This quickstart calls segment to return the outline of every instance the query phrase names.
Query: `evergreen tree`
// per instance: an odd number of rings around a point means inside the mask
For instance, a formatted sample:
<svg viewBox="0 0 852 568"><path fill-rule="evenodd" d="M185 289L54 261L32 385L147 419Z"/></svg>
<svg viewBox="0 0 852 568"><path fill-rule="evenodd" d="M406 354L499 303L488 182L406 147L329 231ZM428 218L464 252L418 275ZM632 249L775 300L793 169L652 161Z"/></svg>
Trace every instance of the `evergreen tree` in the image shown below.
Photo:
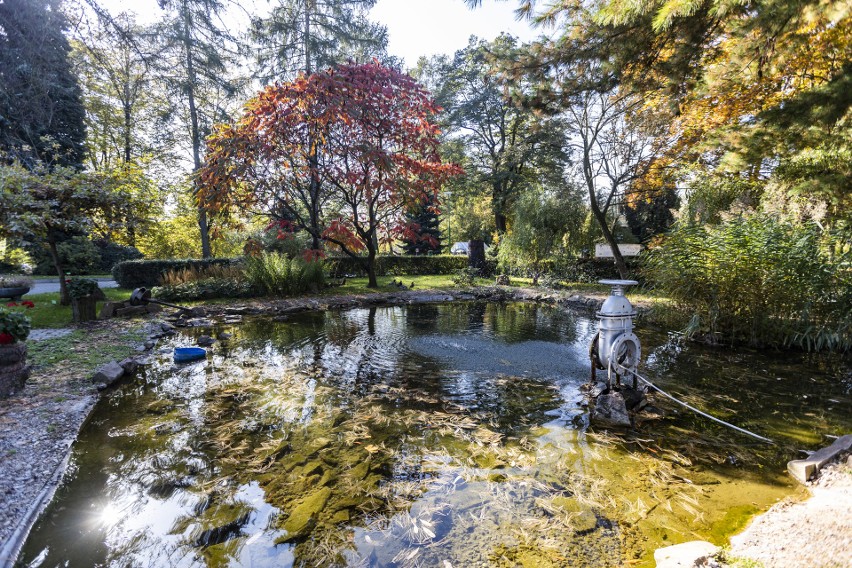
<svg viewBox="0 0 852 568"><path fill-rule="evenodd" d="M70 46L63 33L68 25L61 9L61 0L4 0L0 5L0 150L32 167L38 162L81 168L85 151L84 109L80 90L69 63Z"/></svg>
<svg viewBox="0 0 852 568"><path fill-rule="evenodd" d="M180 113L188 135L192 154L193 174L202 166L203 142L209 133L213 123L226 120L228 115L226 104L234 100L238 89L237 82L230 80L229 71L236 65L230 60L235 53L234 39L218 24L225 5L219 0L158 0L166 15L160 33L165 44L160 61L160 75L173 95L185 103L185 112ZM198 223L200 232L202 256L206 258L211 256L210 233L211 220L204 206L198 205Z"/></svg>
<svg viewBox="0 0 852 568"><path fill-rule="evenodd" d="M441 250L441 232L439 226L439 219L436 208L434 196L427 196L426 200L417 204L415 208L406 213L406 224L408 231L403 248L405 253L410 255L436 253Z"/></svg>
<svg viewBox="0 0 852 568"><path fill-rule="evenodd" d="M385 50L387 43L387 31L385 26L370 21L367 17L368 10L375 5L376 0L279 0L266 18L257 18L253 23L253 36L258 45L257 56L259 76L265 83L292 77L300 70L307 74L349 61L365 63L376 57L385 64L389 63Z"/></svg>

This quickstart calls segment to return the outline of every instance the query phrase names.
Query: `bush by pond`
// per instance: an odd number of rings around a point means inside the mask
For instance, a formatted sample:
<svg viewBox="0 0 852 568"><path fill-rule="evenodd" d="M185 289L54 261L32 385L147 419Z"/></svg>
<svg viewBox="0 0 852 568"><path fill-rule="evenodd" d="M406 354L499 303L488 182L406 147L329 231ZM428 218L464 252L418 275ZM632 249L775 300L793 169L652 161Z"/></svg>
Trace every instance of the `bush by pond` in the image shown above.
<svg viewBox="0 0 852 568"><path fill-rule="evenodd" d="M273 253L265 253L258 257L247 257L245 268L245 277L254 289L264 294L275 295L291 295L311 290L318 291L324 287L325 281L324 263L320 261L306 261L300 258L291 259L284 255Z"/></svg>
<svg viewBox="0 0 852 568"><path fill-rule="evenodd" d="M793 224L763 214L737 218L716 226L680 225L657 247L648 252L645 274L649 281L693 316L687 333L701 334L712 340L736 340L759 344L778 344L798 346L808 350L849 350L852 344L852 252L848 238L822 230L815 224Z"/></svg>

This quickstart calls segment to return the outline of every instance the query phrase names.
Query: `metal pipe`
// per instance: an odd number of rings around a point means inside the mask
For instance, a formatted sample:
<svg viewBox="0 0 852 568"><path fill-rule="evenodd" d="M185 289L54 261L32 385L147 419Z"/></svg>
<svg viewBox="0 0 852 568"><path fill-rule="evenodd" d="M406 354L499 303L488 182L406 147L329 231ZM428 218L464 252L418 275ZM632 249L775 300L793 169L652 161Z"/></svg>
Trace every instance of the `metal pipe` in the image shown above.
<svg viewBox="0 0 852 568"><path fill-rule="evenodd" d="M177 309L183 311L190 311L190 308L174 304L151 298L151 291L143 287L134 290L131 295L130 301L132 305L144 305L148 303L153 303Z"/></svg>

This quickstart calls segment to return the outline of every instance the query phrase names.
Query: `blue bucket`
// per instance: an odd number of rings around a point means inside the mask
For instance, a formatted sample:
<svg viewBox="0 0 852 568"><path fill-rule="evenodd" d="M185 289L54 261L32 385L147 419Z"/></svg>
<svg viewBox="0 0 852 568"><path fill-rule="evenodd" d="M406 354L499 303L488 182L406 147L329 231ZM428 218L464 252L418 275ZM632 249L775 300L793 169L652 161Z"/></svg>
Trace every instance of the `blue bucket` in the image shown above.
<svg viewBox="0 0 852 568"><path fill-rule="evenodd" d="M205 349L198 347L178 347L174 349L174 361L179 363L182 362L186 362L204 359L207 353Z"/></svg>

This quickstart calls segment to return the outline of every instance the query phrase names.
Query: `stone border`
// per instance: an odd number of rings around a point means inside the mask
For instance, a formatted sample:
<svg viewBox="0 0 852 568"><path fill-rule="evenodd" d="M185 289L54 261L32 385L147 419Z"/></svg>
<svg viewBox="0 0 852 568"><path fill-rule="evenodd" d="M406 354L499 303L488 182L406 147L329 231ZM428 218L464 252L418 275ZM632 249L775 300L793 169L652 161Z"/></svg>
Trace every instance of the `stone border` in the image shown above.
<svg viewBox="0 0 852 568"><path fill-rule="evenodd" d="M27 538L33 527L52 500L64 477L71 457L71 448L70 445L63 460L59 463L49 479L16 527L13 530L9 538L0 550L0 568L13 568ZM83 426L88 420L98 399L92 397L84 419L80 424L75 435L75 441Z"/></svg>

